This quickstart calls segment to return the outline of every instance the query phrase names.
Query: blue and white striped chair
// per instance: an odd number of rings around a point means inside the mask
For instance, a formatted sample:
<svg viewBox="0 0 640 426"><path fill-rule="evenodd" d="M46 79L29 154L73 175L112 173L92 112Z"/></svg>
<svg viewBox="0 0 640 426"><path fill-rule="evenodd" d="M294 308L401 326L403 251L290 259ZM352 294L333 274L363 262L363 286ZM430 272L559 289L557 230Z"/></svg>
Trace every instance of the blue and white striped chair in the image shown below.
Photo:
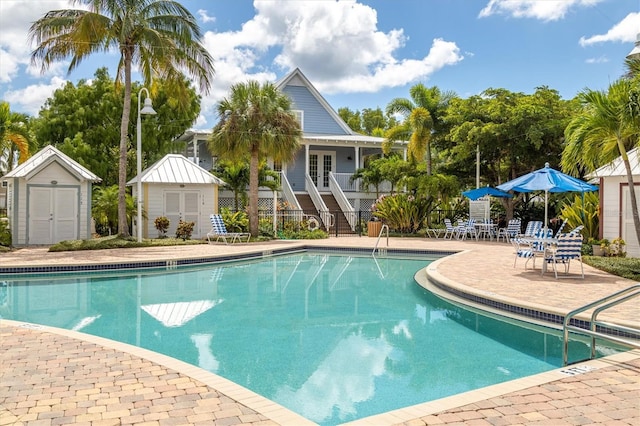
<svg viewBox="0 0 640 426"><path fill-rule="evenodd" d="M571 260L577 259L580 263L581 271L581 278L584 279L584 270L581 256L581 252L583 237L581 234L574 235L570 234L562 234L558 236L556 246L546 250L545 253L544 261L546 265L552 264L555 276L558 280L557 265L559 262L565 266L565 278L569 278L568 274ZM543 268L543 274L547 269Z"/></svg>
<svg viewBox="0 0 640 426"><path fill-rule="evenodd" d="M544 229L538 229L534 235L526 238L517 237L512 239L515 250L514 268L518 258L522 258L526 259L525 266L526 270L529 260L533 259L533 269L535 269L536 257L544 257L546 245L545 239L549 239L553 236L551 230L546 230L546 234Z"/></svg>
<svg viewBox="0 0 640 426"><path fill-rule="evenodd" d="M510 242L512 238L514 238L520 234L521 230L521 219L509 219L508 223L506 228L499 228L497 235L497 241L502 237L506 242Z"/></svg>
<svg viewBox="0 0 640 426"><path fill-rule="evenodd" d="M529 221L526 226L524 234L520 235L522 237L535 237L536 235L542 227L542 221Z"/></svg>
<svg viewBox="0 0 640 426"><path fill-rule="evenodd" d="M228 238L233 243L237 241L242 242L242 238L246 236L246 242L250 242L249 241L251 235L250 233L234 232L228 232L225 225L221 215L217 214L211 214L210 219L212 226L212 228L207 234L208 243L217 242L220 240L224 241L226 245L229 244ZM215 241L211 240L215 237Z"/></svg>

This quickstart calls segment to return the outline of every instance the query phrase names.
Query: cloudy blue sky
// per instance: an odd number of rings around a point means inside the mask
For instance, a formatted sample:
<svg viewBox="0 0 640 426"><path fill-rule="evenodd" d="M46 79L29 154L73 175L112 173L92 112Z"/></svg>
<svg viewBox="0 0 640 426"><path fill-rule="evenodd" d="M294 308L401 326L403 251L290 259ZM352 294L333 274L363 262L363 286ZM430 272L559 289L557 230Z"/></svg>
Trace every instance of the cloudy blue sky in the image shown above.
<svg viewBox="0 0 640 426"><path fill-rule="evenodd" d="M500 87L529 94L542 85L558 90L565 99L573 98L583 88L604 89L624 72L624 57L631 51L640 29L640 0L253 0L182 0L183 4L197 17L205 35L203 42L215 59L216 74L211 93L203 98L202 114L194 128L211 128L215 122L215 103L226 95L230 84L251 79L275 81L296 67L300 68L335 109L346 107L353 109L384 107L394 97L408 97L409 87L418 82L452 91L464 97L480 93L487 88ZM0 98L10 103L12 110L36 115L52 92L69 80L90 79L97 68L107 65L114 77L118 58L117 52L96 56L68 75L68 62L55 64L44 74L30 64L30 53L34 47L27 44L27 32L31 23L50 10L70 7L66 0L0 0Z"/></svg>

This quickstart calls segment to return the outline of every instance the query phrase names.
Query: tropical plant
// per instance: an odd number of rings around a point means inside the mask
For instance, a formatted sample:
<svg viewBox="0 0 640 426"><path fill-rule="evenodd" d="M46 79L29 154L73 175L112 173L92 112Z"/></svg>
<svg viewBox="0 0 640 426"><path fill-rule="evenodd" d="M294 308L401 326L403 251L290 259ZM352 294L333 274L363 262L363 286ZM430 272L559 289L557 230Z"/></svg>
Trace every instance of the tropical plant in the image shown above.
<svg viewBox="0 0 640 426"><path fill-rule="evenodd" d="M118 185L112 185L104 187L94 187L92 199L92 215L95 221L97 233L104 236L113 234L118 228L119 215L118 214ZM126 194L126 220L129 221L137 214L137 209L134 198L130 194ZM146 212L143 208L142 215L146 219Z"/></svg>
<svg viewBox="0 0 640 426"><path fill-rule="evenodd" d="M194 222L188 222L180 220L177 227L176 232L176 238L180 238L184 241L190 239L192 235L195 224Z"/></svg>
<svg viewBox="0 0 640 426"><path fill-rule="evenodd" d="M230 232L246 232L248 228L249 224L249 220L246 212L242 211L232 211L227 208L222 208L220 213L226 228Z"/></svg>
<svg viewBox="0 0 640 426"><path fill-rule="evenodd" d="M639 80L620 79L610 85L607 91L585 89L579 96L583 109L579 115L572 119L565 131L567 144L563 152L561 162L563 169L569 173L578 174L593 171L621 156L625 168L630 197L630 201L634 225L638 241L640 241L640 220L632 170L629 160L628 151L638 146L640 131L640 113L633 105L633 101L640 93L640 84Z"/></svg>
<svg viewBox="0 0 640 426"><path fill-rule="evenodd" d="M417 84L410 89L411 99L401 98L395 98L387 105L386 112L389 115L399 114L404 119L401 123L389 129L386 133L383 148L385 154L389 152L394 140L410 140L407 147L410 160L415 161L426 160L426 172L429 176L432 172L432 163L431 142L435 132L440 130L443 116L449 101L455 97L454 92L443 92L437 87L428 88L422 84Z"/></svg>
<svg viewBox="0 0 640 426"><path fill-rule="evenodd" d="M285 163L292 160L300 146L301 129L298 121L291 111L291 99L279 91L273 83L260 84L257 80L232 85L229 97L224 98L217 106L219 121L214 128L209 144L209 150L223 160L238 161L249 161L250 169L249 178L249 231L253 237L257 237L259 232L258 199L260 162L270 157L274 160Z"/></svg>
<svg viewBox="0 0 640 426"><path fill-rule="evenodd" d="M207 92L210 86L210 77L213 73L213 59L200 42L202 34L194 16L177 1L169 0L73 0L73 4L87 5L89 10L75 9L52 10L33 23L29 31L29 41L37 44L31 58L33 63L40 61L42 72L46 71L51 64L71 56L68 72L77 68L85 58L94 53L117 51L121 54L117 72L118 80L124 78L124 91L123 108L120 126L119 170L118 183L118 233L123 236L130 236L126 208L127 154L129 142L128 138L132 91L131 78L132 66L136 64L144 78L145 85L151 85L153 76L170 84L179 99L185 88L183 72L187 72L197 80L201 89Z"/></svg>
<svg viewBox="0 0 640 426"><path fill-rule="evenodd" d="M8 225L8 221L4 220L0 220L0 246L6 247L10 247L11 246L12 238L10 230Z"/></svg>
<svg viewBox="0 0 640 426"><path fill-rule="evenodd" d="M170 221L167 217L163 216L159 216L161 217L157 217L154 221L154 225L157 230L158 230L159 234L159 238L166 238L166 234L170 225Z"/></svg>
<svg viewBox="0 0 640 426"><path fill-rule="evenodd" d="M350 177L350 182L352 183L359 179L361 188L362 187L367 193L372 185L375 189L376 198L380 197L380 185L386 180L380 167L382 165L381 158L366 161L365 167L357 169Z"/></svg>
<svg viewBox="0 0 640 426"><path fill-rule="evenodd" d="M15 165L24 162L37 147L35 143L35 138L30 134L28 124L30 119L27 115L10 111L10 104L6 102L0 102L0 175L7 172L11 171Z"/></svg>
<svg viewBox="0 0 640 426"><path fill-rule="evenodd" d="M374 215L384 221L390 228L403 233L414 233L422 227L425 219L430 211L430 204L426 198L418 198L412 195L402 193L385 196L382 196L375 202Z"/></svg>
<svg viewBox="0 0 640 426"><path fill-rule="evenodd" d="M572 202L563 204L559 215L567 221L565 229L569 230L581 225L584 227L581 233L587 239L597 239L599 235L599 197L597 193L593 192L575 195Z"/></svg>

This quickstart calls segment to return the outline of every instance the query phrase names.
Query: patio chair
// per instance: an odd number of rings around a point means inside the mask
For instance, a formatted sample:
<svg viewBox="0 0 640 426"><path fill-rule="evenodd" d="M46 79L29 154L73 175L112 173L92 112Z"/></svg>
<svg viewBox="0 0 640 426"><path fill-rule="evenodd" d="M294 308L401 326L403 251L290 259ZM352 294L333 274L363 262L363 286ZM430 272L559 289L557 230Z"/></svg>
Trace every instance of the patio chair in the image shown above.
<svg viewBox="0 0 640 426"><path fill-rule="evenodd" d="M584 270L582 261L581 252L583 237L581 234L571 235L573 234L562 234L558 236L556 245L548 248L545 252L544 258L545 266L552 263L555 276L556 279L561 278L569 278L569 269L571 260L577 260L580 262L581 272L581 278L584 279ZM559 278L557 271L557 264L562 263L565 268L565 276ZM542 273L544 274L547 268L543 267Z"/></svg>
<svg viewBox="0 0 640 426"><path fill-rule="evenodd" d="M444 219L445 227L445 233L443 238L446 239L451 239L455 236L457 238L459 238L460 229L459 225L454 226L451 221L450 219L446 218Z"/></svg>
<svg viewBox="0 0 640 426"><path fill-rule="evenodd" d="M573 235L582 235L581 232L584 227L584 225L580 225L576 227L569 232L568 233L568 234Z"/></svg>
<svg viewBox="0 0 640 426"><path fill-rule="evenodd" d="M217 214L211 214L210 219L212 226L212 228L207 234L208 243L217 242L221 240L225 242L225 244L229 244L229 239L231 243L235 243L237 241L243 242L242 240L242 239L246 237L246 241L245 242L249 242L250 237L251 233L233 232L228 232L225 225L221 215ZM215 237L215 241L211 240Z"/></svg>
<svg viewBox="0 0 640 426"><path fill-rule="evenodd" d="M542 221L529 221L526 226L524 234L519 235L526 238L529 237L534 237L542 227Z"/></svg>
<svg viewBox="0 0 640 426"><path fill-rule="evenodd" d="M497 241L502 237L506 242L510 242L512 238L514 238L520 234L521 230L521 219L510 219L508 223L506 228L502 228L498 229L497 236Z"/></svg>
<svg viewBox="0 0 640 426"><path fill-rule="evenodd" d="M466 236L472 237L478 240L478 233L475 225L476 221L476 219L471 218L464 224L462 229L460 235L462 239L466 239L468 237Z"/></svg>
<svg viewBox="0 0 640 426"><path fill-rule="evenodd" d="M556 232L554 237L556 238L560 235L561 235L563 230L567 223L567 219L564 219L560 226Z"/></svg>
<svg viewBox="0 0 640 426"><path fill-rule="evenodd" d="M512 240L515 250L514 269L518 258L526 258L525 269L527 269L528 262L533 258L533 269L535 269L536 257L544 257L545 251L547 244L544 239L550 239L552 235L550 229L545 233L544 229L538 229L533 236L524 238L520 237L513 238Z"/></svg>

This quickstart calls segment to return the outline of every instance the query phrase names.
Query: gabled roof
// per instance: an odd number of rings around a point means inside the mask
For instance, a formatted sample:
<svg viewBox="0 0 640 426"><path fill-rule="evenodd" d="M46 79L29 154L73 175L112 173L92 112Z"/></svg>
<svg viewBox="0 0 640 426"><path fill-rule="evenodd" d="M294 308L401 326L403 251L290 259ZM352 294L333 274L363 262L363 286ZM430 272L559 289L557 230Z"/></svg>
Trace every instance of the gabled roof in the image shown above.
<svg viewBox="0 0 640 426"><path fill-rule="evenodd" d="M224 181L216 177L198 165L179 154L168 154L141 173L141 183L165 183L188 184L210 184L225 185ZM137 183L137 176L126 183L129 185Z"/></svg>
<svg viewBox="0 0 640 426"><path fill-rule="evenodd" d="M301 71L299 68L295 68L294 70L285 76L276 83L276 87L281 91L288 85L299 86L303 86L307 88L312 95L322 106L337 124L344 130L346 134L353 135L359 135L351 129L330 105Z"/></svg>
<svg viewBox="0 0 640 426"><path fill-rule="evenodd" d="M102 179L60 151L52 145L48 145L39 151L13 170L6 174L3 178L27 178L36 174L52 162L56 162L80 180L86 180L94 182L98 182Z"/></svg>
<svg viewBox="0 0 640 426"><path fill-rule="evenodd" d="M626 170L621 155L610 163L599 168L586 176L590 179L603 177L626 176ZM632 175L636 176L640 175L640 164L638 156L638 152L639 148L635 148L627 152L629 162L631 167Z"/></svg>

